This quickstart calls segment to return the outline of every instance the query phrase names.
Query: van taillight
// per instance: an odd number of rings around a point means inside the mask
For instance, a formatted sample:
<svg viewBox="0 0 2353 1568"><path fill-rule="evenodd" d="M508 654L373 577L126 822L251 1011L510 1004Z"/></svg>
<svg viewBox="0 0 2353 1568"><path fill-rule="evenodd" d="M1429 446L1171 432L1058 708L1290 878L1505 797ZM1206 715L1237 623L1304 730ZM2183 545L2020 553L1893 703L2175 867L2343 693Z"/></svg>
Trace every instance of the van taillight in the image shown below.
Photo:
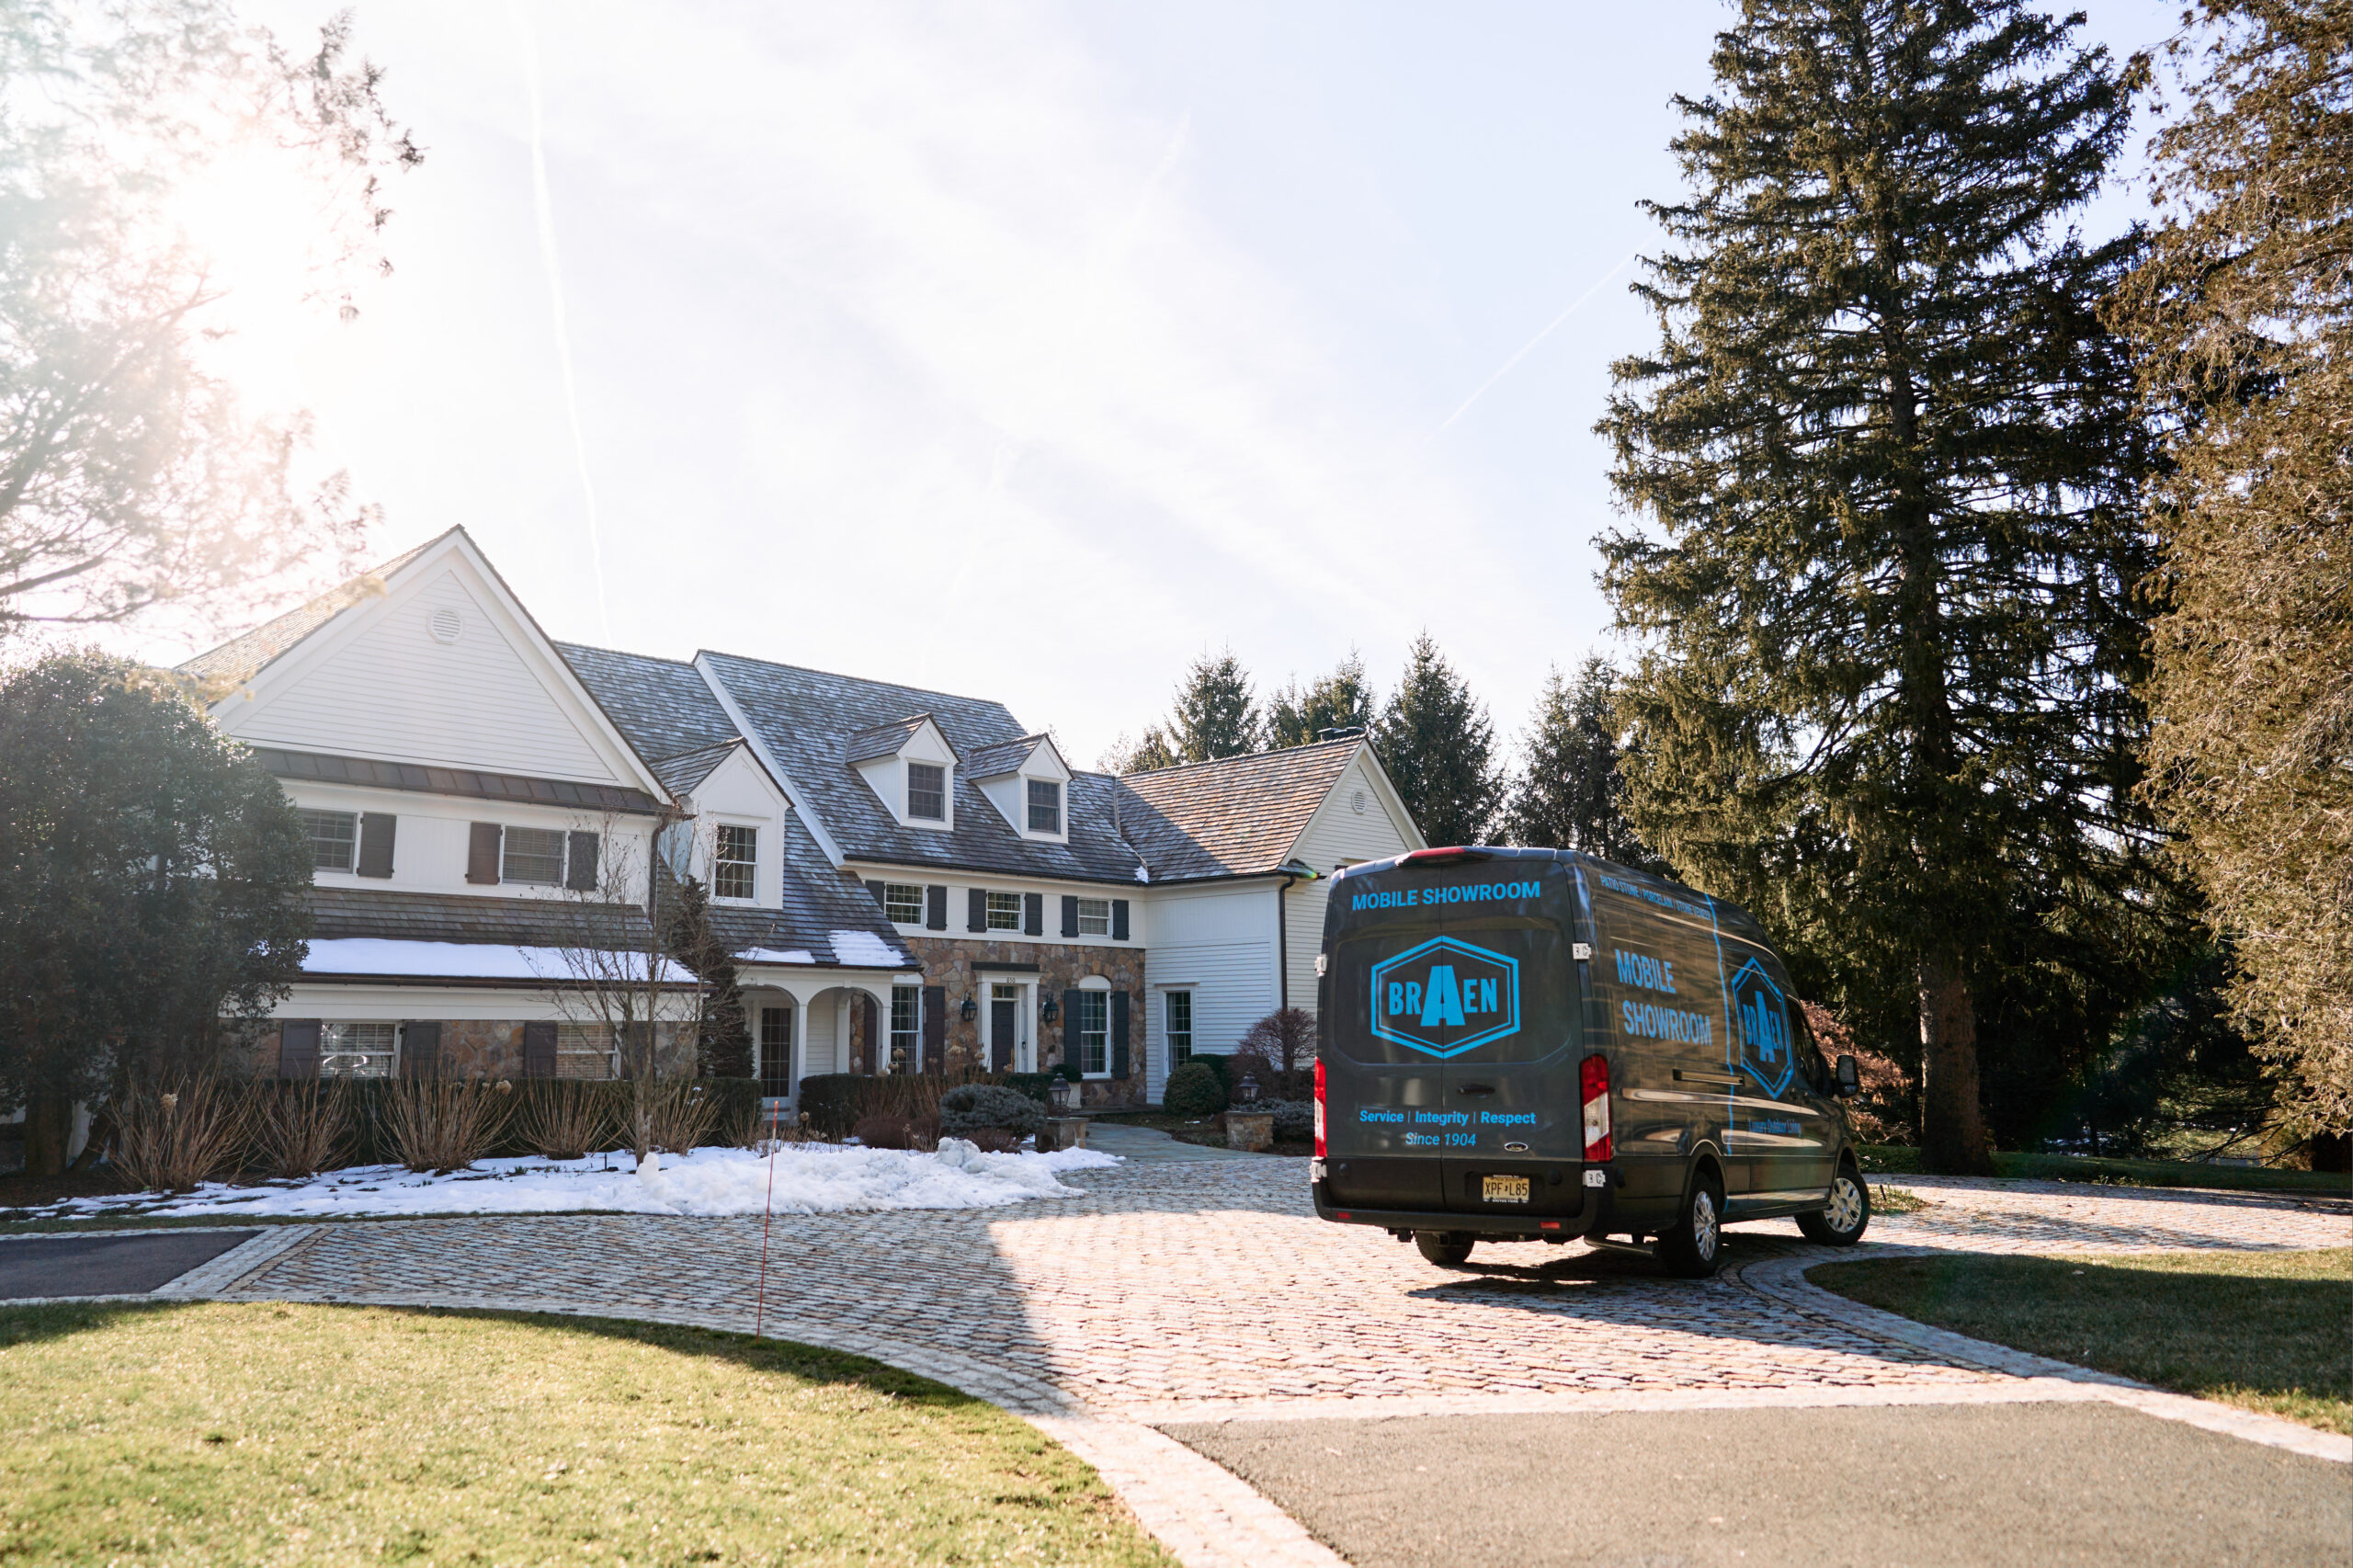
<svg viewBox="0 0 2353 1568"><path fill-rule="evenodd" d="M1325 1070L1324 1061L1320 1058L1315 1061L1313 1077L1313 1156L1321 1160L1326 1154Z"/></svg>
<svg viewBox="0 0 2353 1568"><path fill-rule="evenodd" d="M1606 1162L1613 1158L1608 1066L1606 1057L1597 1054L1584 1059L1580 1071L1585 1158L1587 1163Z"/></svg>

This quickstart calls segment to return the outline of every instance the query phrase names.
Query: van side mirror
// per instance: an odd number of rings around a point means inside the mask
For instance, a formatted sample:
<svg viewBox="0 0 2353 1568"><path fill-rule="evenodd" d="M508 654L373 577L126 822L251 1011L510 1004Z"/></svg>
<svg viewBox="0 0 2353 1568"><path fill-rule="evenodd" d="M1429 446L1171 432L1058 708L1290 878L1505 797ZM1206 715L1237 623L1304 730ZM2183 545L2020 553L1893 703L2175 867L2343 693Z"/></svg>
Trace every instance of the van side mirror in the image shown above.
<svg viewBox="0 0 2353 1568"><path fill-rule="evenodd" d="M1860 1087L1859 1062L1853 1054L1841 1054L1836 1058L1836 1072L1837 1094L1843 1097L1852 1097L1859 1095Z"/></svg>

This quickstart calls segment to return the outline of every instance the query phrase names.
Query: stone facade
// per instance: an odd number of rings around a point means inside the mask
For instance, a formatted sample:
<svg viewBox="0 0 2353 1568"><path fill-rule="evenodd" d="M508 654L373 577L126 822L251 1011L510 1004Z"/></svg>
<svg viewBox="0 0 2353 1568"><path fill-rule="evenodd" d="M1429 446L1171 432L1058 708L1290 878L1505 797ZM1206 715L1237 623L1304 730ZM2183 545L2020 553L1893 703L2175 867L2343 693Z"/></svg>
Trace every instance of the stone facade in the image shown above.
<svg viewBox="0 0 2353 1568"><path fill-rule="evenodd" d="M521 1080L523 1073L523 1020L445 1020L441 1022L439 1076ZM691 1029L685 1025L664 1023L656 1026L655 1049L660 1076L691 1075L695 1064ZM250 1037L249 1070L258 1076L276 1077L280 1062L280 1035L276 1019Z"/></svg>
<svg viewBox="0 0 2353 1568"><path fill-rule="evenodd" d="M1098 977L1131 997L1130 1076L1124 1080L1092 1079L1083 1084L1083 1104L1090 1108L1143 1104L1146 1084L1144 1055L1145 951L1142 949L987 940L977 937L906 936L904 943L924 965L924 984L945 987L947 1006L946 1051L949 1070L986 1066L980 1018L966 1021L960 1017L961 1005L967 997L984 1003L983 988L991 980L1036 979L1040 1001L1051 999L1060 1007L1063 993ZM1049 1071L1063 1060L1067 1016L1051 1024L1037 1023L1038 1068ZM993 971L978 965L1024 966Z"/></svg>

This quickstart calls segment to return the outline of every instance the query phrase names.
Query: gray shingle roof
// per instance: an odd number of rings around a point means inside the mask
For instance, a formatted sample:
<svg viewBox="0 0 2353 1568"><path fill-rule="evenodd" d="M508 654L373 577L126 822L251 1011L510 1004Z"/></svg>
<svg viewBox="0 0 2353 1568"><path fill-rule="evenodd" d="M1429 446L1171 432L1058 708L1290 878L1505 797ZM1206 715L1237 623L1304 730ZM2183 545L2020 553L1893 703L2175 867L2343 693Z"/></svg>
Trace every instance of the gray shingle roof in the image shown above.
<svg viewBox="0 0 2353 1568"><path fill-rule="evenodd" d="M650 761L648 767L675 796L688 796L734 751L746 744L739 737L678 756Z"/></svg>
<svg viewBox="0 0 2353 1568"><path fill-rule="evenodd" d="M844 761L853 764L897 755L931 717L928 713L919 713L891 722L853 733L844 741Z"/></svg>
<svg viewBox="0 0 2353 1568"><path fill-rule="evenodd" d="M576 644L556 642L555 647L638 754L648 759L675 758L738 739L738 733L692 664Z"/></svg>
<svg viewBox="0 0 2353 1568"><path fill-rule="evenodd" d="M320 939L369 937L405 940L542 947L594 945L642 949L651 932L644 913L635 905L547 898L494 897L321 886L307 894L314 916L313 937Z"/></svg>
<svg viewBox="0 0 2353 1568"><path fill-rule="evenodd" d="M1029 733L1002 704L724 654L706 654L706 661L845 853L854 858L929 869L1121 882L1132 881L1137 858L1115 834L1108 787L1072 789L1068 845L1024 839L986 798L968 767L957 767L952 782L954 830L903 827L846 758L847 738L926 711L960 757L1020 742Z"/></svg>
<svg viewBox="0 0 2353 1568"><path fill-rule="evenodd" d="M653 797L639 790L467 769L351 758L266 746L254 748L254 758L267 771L278 778L323 780L420 792L497 801L578 806L592 810L647 814L663 809Z"/></svg>
<svg viewBox="0 0 2353 1568"><path fill-rule="evenodd" d="M178 672L204 682L236 686L251 680L261 670L346 609L380 595L383 581L417 558L454 528L423 543L267 622L177 666Z"/></svg>
<svg viewBox="0 0 2353 1568"><path fill-rule="evenodd" d="M1313 813L1365 742L1352 738L1122 777L1121 820L1128 840L1142 853L1156 882L1272 872L1279 866Z"/></svg>
<svg viewBox="0 0 2353 1568"><path fill-rule="evenodd" d="M983 747L962 758L963 768L974 779L988 779L1016 771L1047 737L1040 733L997 745Z"/></svg>

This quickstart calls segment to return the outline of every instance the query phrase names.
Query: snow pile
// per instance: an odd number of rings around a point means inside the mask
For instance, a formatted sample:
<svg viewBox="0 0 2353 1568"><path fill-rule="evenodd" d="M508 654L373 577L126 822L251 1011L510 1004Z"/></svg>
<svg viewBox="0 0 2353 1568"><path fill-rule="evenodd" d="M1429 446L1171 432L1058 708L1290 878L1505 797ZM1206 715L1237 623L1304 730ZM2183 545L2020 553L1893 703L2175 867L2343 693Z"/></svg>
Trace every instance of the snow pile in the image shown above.
<svg viewBox="0 0 2353 1568"><path fill-rule="evenodd" d="M881 938L866 931L844 929L829 932L828 940L837 963L852 967L890 968L904 967L908 961L904 956Z"/></svg>
<svg viewBox="0 0 2353 1568"><path fill-rule="evenodd" d="M448 1176L419 1175L397 1166L359 1167L255 1187L211 1183L175 1199L144 1194L66 1200L40 1212L60 1218L135 1206L142 1215L266 1216L301 1218L417 1214L603 1211L694 1216L758 1215L769 1202L770 1161L748 1150L704 1148L654 1162L641 1175L626 1153L564 1163L528 1158L486 1160ZM1056 1180L1057 1173L1117 1165L1117 1157L1081 1148L1041 1153L984 1154L968 1142L948 1138L936 1154L826 1145L785 1146L774 1156L773 1210L801 1214L894 1210L984 1208L1080 1193Z"/></svg>

